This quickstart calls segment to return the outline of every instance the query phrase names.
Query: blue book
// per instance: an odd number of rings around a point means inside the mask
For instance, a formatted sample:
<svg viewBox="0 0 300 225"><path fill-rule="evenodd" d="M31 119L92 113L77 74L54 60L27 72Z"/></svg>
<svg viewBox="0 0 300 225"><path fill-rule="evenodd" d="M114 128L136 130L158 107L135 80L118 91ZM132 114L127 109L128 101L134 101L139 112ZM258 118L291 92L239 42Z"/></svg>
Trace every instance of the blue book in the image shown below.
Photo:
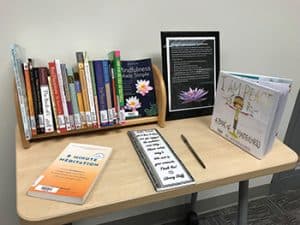
<svg viewBox="0 0 300 225"><path fill-rule="evenodd" d="M110 68L109 64L110 64L109 60L104 60L102 61L103 69L104 79L106 94L107 103L107 107L108 117L109 125L113 125L114 123L114 112L112 102L112 93L111 89L110 72Z"/></svg>
<svg viewBox="0 0 300 225"><path fill-rule="evenodd" d="M94 71L96 87L96 89L98 100L99 109L100 121L100 125L103 126L108 126L109 124L108 115L107 104L107 100L106 93L104 76L103 65L103 60L95 60L94 62L93 60Z"/></svg>

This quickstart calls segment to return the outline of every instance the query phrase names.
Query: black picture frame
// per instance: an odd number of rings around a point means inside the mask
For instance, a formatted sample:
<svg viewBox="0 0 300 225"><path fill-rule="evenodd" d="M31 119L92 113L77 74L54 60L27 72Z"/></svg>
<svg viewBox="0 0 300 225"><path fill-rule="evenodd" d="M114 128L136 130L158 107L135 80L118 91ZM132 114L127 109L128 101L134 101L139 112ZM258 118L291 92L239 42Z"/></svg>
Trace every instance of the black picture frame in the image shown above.
<svg viewBox="0 0 300 225"><path fill-rule="evenodd" d="M161 44L162 62L163 76L167 93L167 101L166 120L172 120L207 115L211 115L213 110L214 100L215 102L216 89L220 68L220 54L219 31L161 31Z"/></svg>

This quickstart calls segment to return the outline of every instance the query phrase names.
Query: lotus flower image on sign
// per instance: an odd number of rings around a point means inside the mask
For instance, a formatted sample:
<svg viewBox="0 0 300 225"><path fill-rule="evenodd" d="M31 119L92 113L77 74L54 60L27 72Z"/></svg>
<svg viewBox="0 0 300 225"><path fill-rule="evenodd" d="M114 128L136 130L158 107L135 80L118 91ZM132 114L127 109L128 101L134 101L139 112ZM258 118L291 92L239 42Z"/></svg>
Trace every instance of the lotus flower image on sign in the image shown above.
<svg viewBox="0 0 300 225"><path fill-rule="evenodd" d="M209 92L204 89L199 89L197 88L193 89L190 87L188 91L181 91L179 95L180 100L182 100L182 104L184 104L194 102L199 102L203 101L207 99L206 97L208 93Z"/></svg>

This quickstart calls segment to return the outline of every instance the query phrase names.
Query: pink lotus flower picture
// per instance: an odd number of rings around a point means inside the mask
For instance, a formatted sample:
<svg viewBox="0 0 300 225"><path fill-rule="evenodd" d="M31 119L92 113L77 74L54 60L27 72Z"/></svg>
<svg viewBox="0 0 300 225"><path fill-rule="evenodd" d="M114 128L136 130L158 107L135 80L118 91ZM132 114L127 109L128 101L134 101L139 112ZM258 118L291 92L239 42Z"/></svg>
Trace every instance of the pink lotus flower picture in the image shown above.
<svg viewBox="0 0 300 225"><path fill-rule="evenodd" d="M180 100L182 100L182 104L185 104L193 102L201 102L207 99L206 96L208 93L209 92L202 88L198 89L198 88L193 89L190 87L188 91L181 91L178 97L179 97Z"/></svg>
<svg viewBox="0 0 300 225"><path fill-rule="evenodd" d="M150 86L150 81L148 80L137 80L137 81L136 85L135 83L137 91L135 92L141 94L143 96L144 96L149 93L149 91L153 90L153 88L154 87Z"/></svg>
<svg viewBox="0 0 300 225"><path fill-rule="evenodd" d="M139 100L136 96L132 96L128 98L127 97L126 102L125 109L131 110L133 111L137 111L135 110L141 107L141 104Z"/></svg>

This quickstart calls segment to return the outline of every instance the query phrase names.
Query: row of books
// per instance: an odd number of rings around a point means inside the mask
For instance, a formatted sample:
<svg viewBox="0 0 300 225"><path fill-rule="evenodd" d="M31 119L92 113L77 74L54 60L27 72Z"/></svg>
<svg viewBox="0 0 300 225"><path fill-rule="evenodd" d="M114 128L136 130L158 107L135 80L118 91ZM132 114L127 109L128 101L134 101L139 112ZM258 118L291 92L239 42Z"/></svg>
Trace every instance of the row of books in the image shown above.
<svg viewBox="0 0 300 225"><path fill-rule="evenodd" d="M25 137L28 140L39 134L56 132L62 133L74 130L89 128L97 128L116 125L117 124L125 124L127 119L148 116L153 116L157 115L152 69L151 59L124 61L120 61L120 51L113 51L107 55L109 59L101 60L89 60L86 52L76 52L76 66L72 68L61 62L57 59L48 63L48 67L33 67L33 59L24 60L20 48L15 44L11 49L11 53L16 84Z"/></svg>

